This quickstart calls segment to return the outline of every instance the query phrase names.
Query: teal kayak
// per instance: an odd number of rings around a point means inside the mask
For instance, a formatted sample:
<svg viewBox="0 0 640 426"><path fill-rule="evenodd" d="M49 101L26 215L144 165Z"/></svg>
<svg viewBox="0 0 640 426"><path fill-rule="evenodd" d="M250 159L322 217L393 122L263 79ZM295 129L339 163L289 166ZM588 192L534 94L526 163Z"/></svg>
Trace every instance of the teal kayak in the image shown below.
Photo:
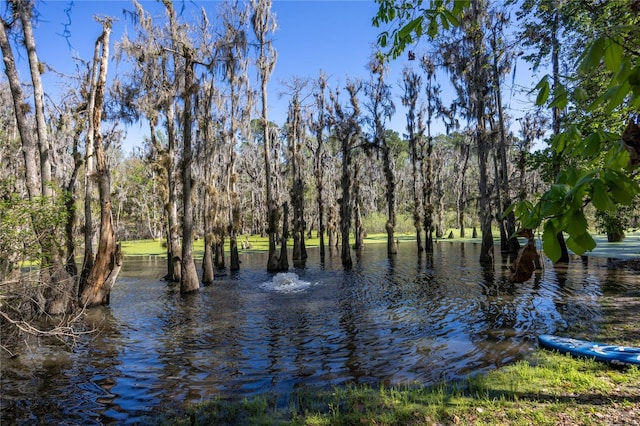
<svg viewBox="0 0 640 426"><path fill-rule="evenodd" d="M540 346L544 348L570 354L576 356L594 359L598 361L621 365L626 365L631 364L640 365L640 348L606 344L564 337L552 335L540 335L538 339Z"/></svg>

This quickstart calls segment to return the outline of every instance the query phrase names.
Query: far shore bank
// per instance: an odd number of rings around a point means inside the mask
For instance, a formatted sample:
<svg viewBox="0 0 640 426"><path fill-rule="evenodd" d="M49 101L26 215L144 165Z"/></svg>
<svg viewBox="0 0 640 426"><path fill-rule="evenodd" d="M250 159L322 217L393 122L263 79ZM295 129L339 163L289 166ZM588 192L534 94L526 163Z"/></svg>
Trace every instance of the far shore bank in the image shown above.
<svg viewBox="0 0 640 426"><path fill-rule="evenodd" d="M625 260L640 258L640 231L627 232L625 239L621 242L612 243L607 241L606 235L598 234L592 235L597 244L596 248L592 251L584 253L584 255L606 258ZM133 240L121 242L124 256L167 256L164 240ZM263 252L268 250L267 238L256 235L243 235L238 240L239 246L248 243L248 248L240 249L241 253ZM465 237L441 238L434 240L438 243L466 243L481 244L481 235L475 238ZM384 233L368 234L364 240L364 245L386 243L388 236ZM415 234L399 233L394 236L399 242L399 251L404 244L416 243ZM194 243L195 257L201 257L204 252L204 238L199 238ZM319 247L319 238L315 237L304 240L307 248ZM459 230L448 230L445 235L453 231L454 235L458 235ZM495 244L499 244L499 239L494 237ZM541 247L540 236L536 235ZM292 248L292 240L288 246Z"/></svg>

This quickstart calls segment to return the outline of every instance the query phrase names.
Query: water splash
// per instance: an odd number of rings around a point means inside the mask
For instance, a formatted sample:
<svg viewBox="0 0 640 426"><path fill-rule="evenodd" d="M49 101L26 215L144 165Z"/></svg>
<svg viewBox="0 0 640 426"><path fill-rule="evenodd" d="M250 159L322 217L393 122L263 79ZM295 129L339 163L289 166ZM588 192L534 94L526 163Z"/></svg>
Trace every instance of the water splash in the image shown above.
<svg viewBox="0 0 640 426"><path fill-rule="evenodd" d="M264 290L282 293L295 293L302 292L311 287L312 283L307 281L301 280L297 274L290 272L278 273L273 277L272 281L268 281L261 284L260 288Z"/></svg>

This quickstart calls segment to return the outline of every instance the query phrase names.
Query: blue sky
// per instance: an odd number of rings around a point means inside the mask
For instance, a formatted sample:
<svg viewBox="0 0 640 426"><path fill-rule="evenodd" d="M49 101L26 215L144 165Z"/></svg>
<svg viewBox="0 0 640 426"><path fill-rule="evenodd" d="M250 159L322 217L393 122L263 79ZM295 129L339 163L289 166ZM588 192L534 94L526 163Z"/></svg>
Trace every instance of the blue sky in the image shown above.
<svg viewBox="0 0 640 426"><path fill-rule="evenodd" d="M335 1L275 0L273 6L279 28L274 35L274 45L278 52L278 60L270 83L269 106L269 118L281 125L286 118L287 98L278 95L285 89L282 83L294 76L316 78L322 69L329 77L330 87L343 87L348 78L367 78L366 65L372 54L377 36L381 29L372 27L371 20L377 10L377 4L372 0ZM94 44L101 31L101 25L93 20L92 16L112 16L118 19L113 27L111 52L115 51L112 44L118 41L127 27L131 28L132 22L122 14L123 9L134 9L130 1L47 0L36 2L40 18L35 30L36 42L40 60L62 73L73 74L73 63L71 59L74 55L90 61ZM389 82L393 87L397 112L389 126L402 134L406 123L400 99L400 83L402 70L405 65L418 67L418 61L409 62L405 56L390 63ZM184 2L175 2L176 10L180 10L184 4L183 17L187 20L205 6L210 17L215 15L219 2L192 0ZM129 149L148 133L147 128L134 125L129 129L125 149ZM44 77L45 91L55 94L61 87L60 77L53 73L46 73ZM147 0L140 3L155 16L163 17L163 8L158 2ZM109 71L110 76L126 71L111 64ZM21 69L26 66L26 56L19 59ZM418 52L427 47L424 43L415 47ZM441 83L446 92L447 79L443 78ZM21 75L23 81L29 77L25 70Z"/></svg>

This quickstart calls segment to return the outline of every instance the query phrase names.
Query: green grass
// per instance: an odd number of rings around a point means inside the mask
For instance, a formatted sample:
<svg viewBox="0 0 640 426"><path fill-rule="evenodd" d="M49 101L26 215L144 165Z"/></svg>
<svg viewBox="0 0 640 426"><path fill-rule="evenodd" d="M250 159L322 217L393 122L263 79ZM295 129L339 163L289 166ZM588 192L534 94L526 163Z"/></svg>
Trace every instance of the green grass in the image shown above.
<svg viewBox="0 0 640 426"><path fill-rule="evenodd" d="M133 241L125 241L121 242L124 255L129 256L146 256L153 255L166 256L166 242L163 240L137 240ZM244 253L261 252L268 250L268 241L267 237L261 237L257 235L243 235L238 238L239 250ZM364 241L365 244L378 244L387 242L387 237L386 233L368 234ZM415 242L415 234L407 233L396 233L395 237L400 243L405 242ZM204 250L204 239L201 238L194 241L194 255L201 256ZM314 236L304 241L307 248L319 247L319 238ZM480 238L475 239L467 238L463 239L459 238L447 239L447 241L460 242L465 241L467 242L480 241ZM248 240L251 246L251 249L241 249L241 242ZM288 239L288 247L292 247L294 240ZM228 240L225 245L225 250L228 250ZM453 230L456 236L460 232ZM325 236L325 245L329 241ZM451 230L448 230L444 235L448 235Z"/></svg>
<svg viewBox="0 0 640 426"><path fill-rule="evenodd" d="M196 425L222 424L272 425L276 424L299 425L407 425L438 424L510 425L603 424L624 421L624 413L634 413L640 394L637 384L640 379L640 369L633 367L624 370L611 368L596 362L538 350L530 358L488 373L471 376L461 382L445 382L428 387L417 384L391 387L381 386L346 385L327 390L303 388L288 396L266 394L248 399L236 400L218 399L189 406L186 410L180 413L166 413L154 420L159 424ZM634 414L640 416L640 410Z"/></svg>

